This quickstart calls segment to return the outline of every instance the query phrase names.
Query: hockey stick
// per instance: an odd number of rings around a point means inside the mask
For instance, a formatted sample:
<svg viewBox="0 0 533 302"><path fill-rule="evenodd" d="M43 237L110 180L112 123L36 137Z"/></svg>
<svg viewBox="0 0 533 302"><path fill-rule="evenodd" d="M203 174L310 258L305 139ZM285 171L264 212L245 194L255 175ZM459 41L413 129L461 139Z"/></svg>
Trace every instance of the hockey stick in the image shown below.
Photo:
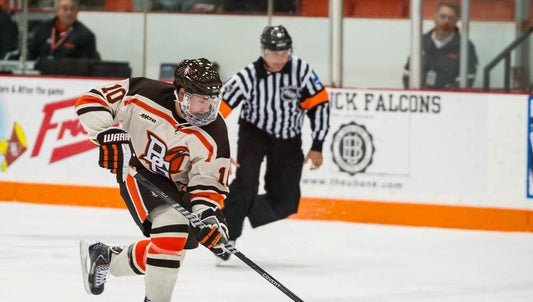
<svg viewBox="0 0 533 302"><path fill-rule="evenodd" d="M159 196L166 203L171 206L188 219L193 227L202 228L207 226L198 218L199 217L182 206L176 201L165 193L165 192L150 181L145 177L135 171L130 171L133 175L143 186ZM255 263L230 244L225 244L224 250L236 256L260 275L294 301L299 302L305 302Z"/></svg>

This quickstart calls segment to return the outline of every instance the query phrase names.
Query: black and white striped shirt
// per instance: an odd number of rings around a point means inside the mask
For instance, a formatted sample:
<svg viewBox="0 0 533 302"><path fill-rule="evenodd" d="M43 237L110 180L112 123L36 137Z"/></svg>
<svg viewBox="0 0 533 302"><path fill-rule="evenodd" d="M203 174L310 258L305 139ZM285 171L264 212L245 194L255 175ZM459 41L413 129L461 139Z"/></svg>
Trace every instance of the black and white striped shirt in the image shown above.
<svg viewBox="0 0 533 302"><path fill-rule="evenodd" d="M236 107L243 102L239 118L249 123L277 138L288 139L300 135L306 112L311 122L313 144L311 150L321 151L323 142L329 129L329 98L327 92L310 65L298 57L292 56L281 71L272 73L265 70L263 57L245 67L231 78L224 86L222 90L223 101L221 107L221 111L225 117Z"/></svg>

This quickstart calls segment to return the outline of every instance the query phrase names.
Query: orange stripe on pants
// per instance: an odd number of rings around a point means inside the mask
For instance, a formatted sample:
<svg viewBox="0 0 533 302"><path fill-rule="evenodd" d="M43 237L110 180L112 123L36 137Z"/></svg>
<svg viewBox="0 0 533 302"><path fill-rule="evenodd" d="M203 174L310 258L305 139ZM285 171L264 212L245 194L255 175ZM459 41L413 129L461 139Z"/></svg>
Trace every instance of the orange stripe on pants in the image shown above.
<svg viewBox="0 0 533 302"><path fill-rule="evenodd" d="M141 222L145 220L147 218L147 214L142 201L137 185L137 183L133 176L129 175L128 175L126 179L126 183L130 197L134 204L135 209L139 217Z"/></svg>

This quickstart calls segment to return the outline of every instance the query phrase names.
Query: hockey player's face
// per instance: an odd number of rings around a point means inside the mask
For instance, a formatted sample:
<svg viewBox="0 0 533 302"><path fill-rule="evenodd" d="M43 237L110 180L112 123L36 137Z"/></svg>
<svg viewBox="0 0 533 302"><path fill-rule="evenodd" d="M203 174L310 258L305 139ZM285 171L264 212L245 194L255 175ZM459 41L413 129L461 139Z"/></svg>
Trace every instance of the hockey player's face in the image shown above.
<svg viewBox="0 0 533 302"><path fill-rule="evenodd" d="M454 10L446 6L442 6L436 12L434 16L436 30L440 30L441 31L450 33L455 31L456 25L458 18Z"/></svg>
<svg viewBox="0 0 533 302"><path fill-rule="evenodd" d="M291 50L280 50L276 51L276 50L265 49L263 55L266 64L265 68L269 71L273 72L277 72L281 70L287 62L289 59L291 54Z"/></svg>
<svg viewBox="0 0 533 302"><path fill-rule="evenodd" d="M210 106L212 103L212 101L210 97L205 95L191 94L190 97L190 110L192 114L204 114L210 111Z"/></svg>
<svg viewBox="0 0 533 302"><path fill-rule="evenodd" d="M217 117L221 99L220 96L214 96L186 93L182 87L179 92L179 98L176 102L176 113L193 125L202 126L206 125L214 121Z"/></svg>

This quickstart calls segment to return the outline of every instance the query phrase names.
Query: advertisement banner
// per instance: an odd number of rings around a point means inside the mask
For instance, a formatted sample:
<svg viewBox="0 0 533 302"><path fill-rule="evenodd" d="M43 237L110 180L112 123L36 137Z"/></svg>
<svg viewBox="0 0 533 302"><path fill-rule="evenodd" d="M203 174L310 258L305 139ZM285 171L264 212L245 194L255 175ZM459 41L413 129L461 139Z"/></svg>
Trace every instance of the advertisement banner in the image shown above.
<svg viewBox="0 0 533 302"><path fill-rule="evenodd" d="M2 77L0 84L0 159L2 163L2 172L0 172L0 180L16 181L30 183L72 184L83 185L113 185L112 178L106 172L96 168L97 152L94 144L88 141L86 133L79 122L74 109L75 101L84 93L94 87L110 81L103 79L44 78L18 77Z"/></svg>
<svg viewBox="0 0 533 302"><path fill-rule="evenodd" d="M492 96L488 94L418 91L389 91L354 89L328 89L331 105L330 132L324 145L324 165L318 172L304 169L301 192L306 196L348 199L402 201L443 204L486 204L507 194L492 194L488 187L487 175L491 166L489 156L492 145L500 144L498 140L490 141L488 129L499 129L490 120L494 108L506 102L508 107L525 104L525 96ZM310 146L310 131L303 135L304 142ZM501 110L498 114L502 115L513 114ZM516 206L523 203L521 201L507 206Z"/></svg>
<svg viewBox="0 0 533 302"><path fill-rule="evenodd" d="M531 174L531 130L523 126L532 124L531 99L527 95L423 91L328 88L331 108L329 133L323 145L323 166L317 170L310 170L310 164L304 167L301 184L303 198L314 198L326 200L373 201L443 205L482 206L529 209L531 205L526 199L533 194ZM13 77L0 77L0 182L8 183L49 184L94 187L116 188L115 176L97 166L98 150L89 140L74 111L75 100L90 89L111 82L105 79ZM226 120L233 158L236 156L238 108ZM304 154L311 147L311 130L306 117L302 135ZM527 181L524 176L524 166L528 166Z"/></svg>

